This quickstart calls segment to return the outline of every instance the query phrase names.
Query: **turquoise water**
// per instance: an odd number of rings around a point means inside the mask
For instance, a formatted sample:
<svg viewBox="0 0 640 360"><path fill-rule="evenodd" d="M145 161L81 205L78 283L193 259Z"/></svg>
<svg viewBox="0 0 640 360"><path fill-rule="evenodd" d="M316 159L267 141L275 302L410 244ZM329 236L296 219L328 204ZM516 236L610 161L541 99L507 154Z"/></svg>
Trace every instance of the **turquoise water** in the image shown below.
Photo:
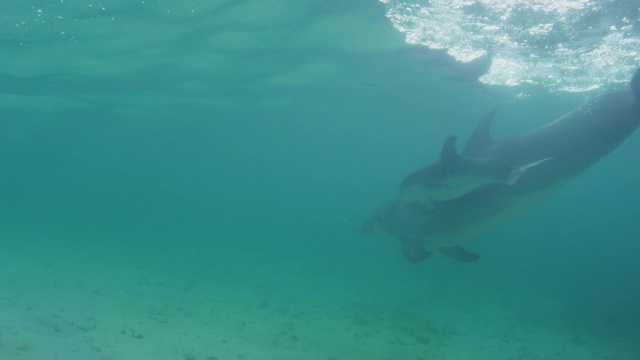
<svg viewBox="0 0 640 360"><path fill-rule="evenodd" d="M639 212L638 134L575 180L554 193L528 215L472 242L467 247L482 256L476 264L458 264L438 254L419 266L405 262L396 239L359 234L358 228L376 206L396 195L398 183L407 174L437 157L445 138L453 133L465 138L479 119L497 105L501 106L493 131L498 138L521 133L570 111L595 93L550 92L544 85L484 86L447 80L453 75L450 68L424 63L424 51L411 49L386 15L387 7L375 1L158 1L144 2L114 1L91 5L72 2L9 1L1 5L0 44L3 54L0 87L0 152L2 196L0 223L0 358L5 359L509 359L640 359Z"/></svg>

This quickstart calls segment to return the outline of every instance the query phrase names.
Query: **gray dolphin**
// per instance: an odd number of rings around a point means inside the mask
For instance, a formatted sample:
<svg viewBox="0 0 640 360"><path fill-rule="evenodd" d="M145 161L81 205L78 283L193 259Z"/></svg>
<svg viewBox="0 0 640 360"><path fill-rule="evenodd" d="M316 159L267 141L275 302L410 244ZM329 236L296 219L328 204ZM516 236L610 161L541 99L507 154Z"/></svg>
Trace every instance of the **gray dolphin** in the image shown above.
<svg viewBox="0 0 640 360"><path fill-rule="evenodd" d="M459 155L455 147L457 136L451 136L446 141L442 149L440 159L410 174L404 178L400 186L401 196L404 201L415 199L425 199L441 201L456 198L485 183L496 182L502 182L512 186L528 169L543 163L551 158L544 158L522 166L514 166L497 157L474 157ZM494 109L485 119L493 117L497 109Z"/></svg>
<svg viewBox="0 0 640 360"><path fill-rule="evenodd" d="M460 155L455 152L455 137L450 137L445 143L440 160L407 176L402 182L399 197L378 208L360 229L367 234L378 226L401 241L404 257L414 263L427 259L432 253L424 249L425 245L432 246L451 258L464 262L474 262L479 256L462 248L469 240L493 229L527 211L551 191L575 177L620 145L640 124L640 68L631 79L630 90L606 94L587 101L584 105L550 123L524 135L500 141L492 140L490 129L495 109L478 124ZM448 186L453 190L449 192L441 189Z"/></svg>

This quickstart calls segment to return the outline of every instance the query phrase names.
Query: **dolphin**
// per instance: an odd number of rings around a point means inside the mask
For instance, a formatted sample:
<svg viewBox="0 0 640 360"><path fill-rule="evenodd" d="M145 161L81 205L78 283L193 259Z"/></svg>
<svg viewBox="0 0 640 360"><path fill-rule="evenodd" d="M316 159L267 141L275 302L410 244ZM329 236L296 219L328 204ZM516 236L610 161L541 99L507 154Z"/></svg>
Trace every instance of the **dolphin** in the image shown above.
<svg viewBox="0 0 640 360"><path fill-rule="evenodd" d="M458 197L472 190L482 184L492 182L503 182L511 186L529 169L551 159L551 157L538 160L522 166L514 166L496 157L482 158L459 155L455 147L457 136L451 136L445 141L439 160L420 169L415 171L404 178L400 186L401 195L404 200L426 198L439 201L448 200ZM497 109L495 109L486 117L493 117Z"/></svg>
<svg viewBox="0 0 640 360"><path fill-rule="evenodd" d="M553 190L574 178L612 151L640 126L640 68L632 77L629 90L609 93L596 97L554 121L523 135L499 141L494 140L491 135L491 125L496 109L483 118L476 127L459 156L455 150L456 137L448 137L438 161L408 175L401 183L399 196L376 209L367 222L361 226L361 231L368 233L379 227L392 236L400 240L405 258L412 263L422 262L432 255L424 246L434 247L448 257L467 263L476 261L479 256L461 247L475 237L492 230L529 210Z"/></svg>

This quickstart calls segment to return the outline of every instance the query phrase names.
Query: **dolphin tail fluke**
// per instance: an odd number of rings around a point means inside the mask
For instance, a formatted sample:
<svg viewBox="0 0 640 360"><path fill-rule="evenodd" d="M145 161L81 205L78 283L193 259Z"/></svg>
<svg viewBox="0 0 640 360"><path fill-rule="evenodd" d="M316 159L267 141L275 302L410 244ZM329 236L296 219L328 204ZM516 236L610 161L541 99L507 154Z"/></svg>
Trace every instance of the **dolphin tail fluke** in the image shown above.
<svg viewBox="0 0 640 360"><path fill-rule="evenodd" d="M402 240L402 248L404 257L411 263L419 263L429 258L433 252L425 251L422 239L416 238L406 238Z"/></svg>
<svg viewBox="0 0 640 360"><path fill-rule="evenodd" d="M439 251L448 257L461 262L468 263L474 262L478 260L479 255L474 253L470 253L460 246L456 246L452 247L438 247Z"/></svg>

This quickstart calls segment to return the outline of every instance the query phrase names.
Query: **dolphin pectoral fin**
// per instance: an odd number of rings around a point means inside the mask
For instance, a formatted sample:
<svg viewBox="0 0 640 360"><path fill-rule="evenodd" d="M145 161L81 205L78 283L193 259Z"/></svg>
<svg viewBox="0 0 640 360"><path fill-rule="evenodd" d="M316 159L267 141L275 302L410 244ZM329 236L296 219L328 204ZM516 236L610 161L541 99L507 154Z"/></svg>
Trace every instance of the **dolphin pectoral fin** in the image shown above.
<svg viewBox="0 0 640 360"><path fill-rule="evenodd" d="M432 252L426 251L424 248L422 239L416 238L405 238L401 239L402 243L402 248L404 257L411 263L418 263L423 261L429 258L432 254Z"/></svg>
<svg viewBox="0 0 640 360"><path fill-rule="evenodd" d="M469 252L460 246L455 246L453 247L438 247L438 250L446 256L458 261L468 263L474 262L479 259L479 255Z"/></svg>
<svg viewBox="0 0 640 360"><path fill-rule="evenodd" d="M513 170L508 174L506 181L505 181L507 185L514 185L519 178L526 172L526 170L522 168L518 168Z"/></svg>
<svg viewBox="0 0 640 360"><path fill-rule="evenodd" d="M539 165L551 159L553 159L553 157L548 157L517 168L513 169L509 174L507 177L506 182L509 185L513 185L527 170L531 168Z"/></svg>

